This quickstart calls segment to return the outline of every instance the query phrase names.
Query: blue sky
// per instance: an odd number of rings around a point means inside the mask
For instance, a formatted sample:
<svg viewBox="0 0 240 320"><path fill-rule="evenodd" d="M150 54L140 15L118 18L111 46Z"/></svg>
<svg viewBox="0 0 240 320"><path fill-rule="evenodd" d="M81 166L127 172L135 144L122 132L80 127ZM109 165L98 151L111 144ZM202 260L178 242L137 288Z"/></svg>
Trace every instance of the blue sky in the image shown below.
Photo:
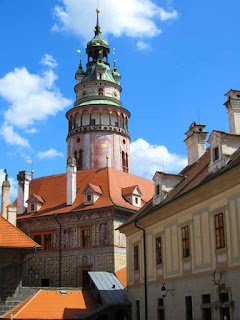
<svg viewBox="0 0 240 320"><path fill-rule="evenodd" d="M240 21L239 17L240 2L236 0L189 1L171 0L158 1L150 0L123 0L118 2L111 0L68 0L60 1L0 0L0 37L1 41L0 60L0 151L0 177L3 176L1 169L7 168L13 184L18 170L32 169L25 159L32 158L34 163L35 177L64 172L66 167L66 146L67 124L65 113L75 100L73 88L75 84L74 75L78 65L78 55L76 51L81 46L83 62L86 63L85 49L86 41L93 36L92 30L95 25L95 7L100 6L100 24L103 30L103 37L109 41L111 48L116 48L116 56L110 55L110 60L116 59L122 78L121 84L123 88L121 99L124 107L131 111L130 130L132 144L133 172L150 178L156 169L162 170L163 162L165 171L179 171L186 162L186 149L184 143L184 133L193 121L198 121L198 111L200 116L200 122L207 125L207 132L217 129L229 132L227 114L223 105L225 101L224 94L231 88L240 90L239 63L240 43L239 39ZM46 59L46 54L51 56L54 60Z"/></svg>

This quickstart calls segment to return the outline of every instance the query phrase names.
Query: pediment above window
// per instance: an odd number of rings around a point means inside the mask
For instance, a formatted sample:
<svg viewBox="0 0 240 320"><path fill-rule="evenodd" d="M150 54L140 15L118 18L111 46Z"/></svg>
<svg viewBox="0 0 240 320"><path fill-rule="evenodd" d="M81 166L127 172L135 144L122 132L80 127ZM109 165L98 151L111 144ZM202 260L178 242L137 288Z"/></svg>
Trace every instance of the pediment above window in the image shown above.
<svg viewBox="0 0 240 320"><path fill-rule="evenodd" d="M90 205L95 203L99 198L102 194L102 192L101 187L94 185L89 183L85 188L82 193L84 194L84 205Z"/></svg>
<svg viewBox="0 0 240 320"><path fill-rule="evenodd" d="M42 206L43 206L45 202L43 198L40 196L35 194L31 194L28 200L26 201L28 204L27 212L30 213L34 212L38 212Z"/></svg>
<svg viewBox="0 0 240 320"><path fill-rule="evenodd" d="M142 205L142 193L140 189L136 184L135 186L133 186L122 188L122 195L125 200L134 206L140 208Z"/></svg>

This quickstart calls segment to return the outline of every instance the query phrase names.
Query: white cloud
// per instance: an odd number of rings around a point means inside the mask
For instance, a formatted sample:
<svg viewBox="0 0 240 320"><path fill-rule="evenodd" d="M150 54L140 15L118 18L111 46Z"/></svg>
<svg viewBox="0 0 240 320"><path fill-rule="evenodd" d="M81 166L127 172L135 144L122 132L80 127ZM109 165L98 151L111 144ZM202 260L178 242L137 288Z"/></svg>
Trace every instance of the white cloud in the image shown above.
<svg viewBox="0 0 240 320"><path fill-rule="evenodd" d="M10 190L10 195L12 200L14 200L17 196L17 184L16 180L11 177L8 178L8 179L10 182L11 187ZM2 183L5 179L5 176L4 169L0 168L0 188L1 190Z"/></svg>
<svg viewBox="0 0 240 320"><path fill-rule="evenodd" d="M37 158L44 159L51 159L57 157L64 157L63 153L61 152L56 151L56 150L52 148L44 152L38 152L37 156L39 157Z"/></svg>
<svg viewBox="0 0 240 320"><path fill-rule="evenodd" d="M137 46L138 50L142 51L146 51L151 50L151 45L148 43L144 41L140 40L138 41L137 42Z"/></svg>
<svg viewBox="0 0 240 320"><path fill-rule="evenodd" d="M35 128L28 128L30 129L26 129L25 132L29 134L33 134L38 132L39 131Z"/></svg>
<svg viewBox="0 0 240 320"><path fill-rule="evenodd" d="M16 132L14 130L13 126L9 125L9 123L5 121L2 125L0 129L0 133L3 137L6 143L12 145L16 145L21 147L25 147L29 148L30 146L28 140L22 137Z"/></svg>
<svg viewBox="0 0 240 320"><path fill-rule="evenodd" d="M100 23L105 35L110 34L117 36L123 35L124 34L131 37L153 37L157 35L162 31L159 27L159 22L177 18L178 14L175 10L169 12L156 4L151 0L123 0L119 1L105 0L101 6ZM95 25L96 21L96 15L95 11L96 7L96 0L88 0L86 6L86 1L72 0L61 0L62 5L56 5L53 12L56 22L52 29L55 31L69 31L86 39L92 35L91 31L91 27Z"/></svg>
<svg viewBox="0 0 240 320"><path fill-rule="evenodd" d="M41 59L40 64L47 66L51 68L56 68L58 64L57 63L56 59L54 59L52 55L48 54L44 54L43 58Z"/></svg>
<svg viewBox="0 0 240 320"><path fill-rule="evenodd" d="M51 70L46 71L44 74L40 75L36 74L32 74L24 67L20 68L15 68L13 72L8 73L4 77L0 79L0 94L10 105L4 115L5 119L11 125L21 128L25 128L33 124L37 121L46 119L50 115L54 115L59 111L70 105L71 101L63 96L59 90L55 85L55 81L57 80L57 75Z"/></svg>
<svg viewBox="0 0 240 320"><path fill-rule="evenodd" d="M168 150L165 146L157 145L152 145L143 139L140 138L135 141L131 143L131 161L132 173L146 178L151 179L156 171L163 171L167 173L173 173L180 172L182 168L184 168L187 164L187 158L170 152Z"/></svg>

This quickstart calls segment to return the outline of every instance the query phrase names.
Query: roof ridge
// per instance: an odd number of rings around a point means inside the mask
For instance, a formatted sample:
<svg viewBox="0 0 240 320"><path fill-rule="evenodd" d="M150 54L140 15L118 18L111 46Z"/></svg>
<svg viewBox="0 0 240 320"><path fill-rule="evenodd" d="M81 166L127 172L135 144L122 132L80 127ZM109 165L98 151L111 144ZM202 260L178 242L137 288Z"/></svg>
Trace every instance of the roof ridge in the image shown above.
<svg viewBox="0 0 240 320"><path fill-rule="evenodd" d="M120 170L113 168L107 168L110 169L112 171L116 171L122 173L132 176L145 180L149 181L153 181L150 179L149 179L139 176L135 174L124 172Z"/></svg>
<svg viewBox="0 0 240 320"><path fill-rule="evenodd" d="M41 288L37 293L33 294L33 296L27 301L25 305L23 305L23 307L13 316L15 317L24 309L25 309L28 304L29 306L29 303L33 301L40 292L41 291L43 290Z"/></svg>
<svg viewBox="0 0 240 320"><path fill-rule="evenodd" d="M109 169L111 168L106 167L107 171L107 178L108 188L109 198L113 205L115 205L114 201L112 200L111 191L110 184L110 180Z"/></svg>

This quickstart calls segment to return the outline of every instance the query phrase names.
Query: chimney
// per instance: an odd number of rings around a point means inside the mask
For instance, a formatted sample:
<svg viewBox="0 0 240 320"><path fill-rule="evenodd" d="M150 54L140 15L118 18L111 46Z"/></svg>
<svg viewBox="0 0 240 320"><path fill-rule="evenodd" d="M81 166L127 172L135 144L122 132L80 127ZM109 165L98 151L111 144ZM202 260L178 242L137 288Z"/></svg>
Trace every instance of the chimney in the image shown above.
<svg viewBox="0 0 240 320"><path fill-rule="evenodd" d="M7 208L10 203L10 183L8 179L8 175L6 169L4 170L5 174L5 179L2 184L2 192L1 209L1 215L6 219L8 219Z"/></svg>
<svg viewBox="0 0 240 320"><path fill-rule="evenodd" d="M69 157L67 160L67 187L66 204L68 205L72 205L74 202L76 198L76 173L77 171L76 162L75 158Z"/></svg>
<svg viewBox="0 0 240 320"><path fill-rule="evenodd" d="M188 131L184 134L188 137L184 140L187 146L188 156L188 165L190 165L196 162L205 153L206 149L206 139L208 132L205 132L204 130L206 126L200 124L196 124L196 122L193 122L190 126Z"/></svg>
<svg viewBox="0 0 240 320"><path fill-rule="evenodd" d="M225 94L225 96L229 99L224 104L227 110L229 118L230 133L233 134L240 134L240 91L231 89L228 93Z"/></svg>
<svg viewBox="0 0 240 320"><path fill-rule="evenodd" d="M18 185L18 189L17 208L17 215L22 214L24 213L27 207L27 205L26 201L28 200L29 194L29 182L31 181L31 177L28 171L20 171L18 175L17 174Z"/></svg>

